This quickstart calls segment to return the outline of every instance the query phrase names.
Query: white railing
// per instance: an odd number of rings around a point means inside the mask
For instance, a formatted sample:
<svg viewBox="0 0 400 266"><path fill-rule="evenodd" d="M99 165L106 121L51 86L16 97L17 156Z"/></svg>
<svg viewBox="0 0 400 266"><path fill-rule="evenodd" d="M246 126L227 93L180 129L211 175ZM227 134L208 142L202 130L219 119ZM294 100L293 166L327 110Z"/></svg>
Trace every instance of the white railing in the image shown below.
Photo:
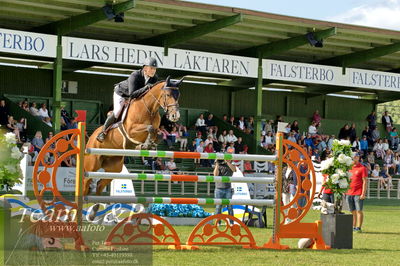
<svg viewBox="0 0 400 266"><path fill-rule="evenodd" d="M379 179L377 178L368 178L367 189L367 198L382 199L384 198L389 199L400 199L400 179L398 178L393 178L392 181L392 186L382 187L380 186Z"/></svg>

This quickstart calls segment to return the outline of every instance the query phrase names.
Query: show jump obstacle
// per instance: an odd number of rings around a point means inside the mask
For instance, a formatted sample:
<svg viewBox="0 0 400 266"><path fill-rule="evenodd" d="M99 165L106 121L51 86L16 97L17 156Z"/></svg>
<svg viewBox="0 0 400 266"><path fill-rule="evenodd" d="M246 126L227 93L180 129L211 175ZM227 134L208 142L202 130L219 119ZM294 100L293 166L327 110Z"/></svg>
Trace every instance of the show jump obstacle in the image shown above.
<svg viewBox="0 0 400 266"><path fill-rule="evenodd" d="M158 151L110 149L85 149L85 123L79 123L78 129L66 130L56 135L45 144L38 155L33 172L33 182L34 192L43 212L47 216L47 220L36 224L36 233L43 237L73 238L75 242L75 249L82 250L87 248L84 243L82 232L78 230L83 221L82 208L84 202L105 203L164 203L213 205L217 204L228 205L274 206L273 233L271 239L265 244L258 246L251 232L245 224L237 218L223 214L212 215L202 220L193 230L185 244L181 243L180 239L174 228L163 218L153 214L143 213L135 213L126 218L115 226L105 241L106 245L112 246L125 245L168 245L172 248L179 249L197 249L199 245L239 245L247 248L258 249L287 249L288 247L280 243L281 238L310 238L314 240L313 249L328 249L323 240L321 232L321 220L314 223L302 223L301 221L311 207L316 188L316 178L312 162L303 149L295 143L285 140L282 133L278 133L276 138L277 148L276 155L259 155ZM277 165L275 177L235 177L155 174L131 174L100 172L90 172L84 173L83 165L85 153L107 156L121 156L214 159L258 161L271 161ZM259 199L172 198L160 197L133 197L83 196L83 183L85 178L147 180L199 182L223 182L276 183L275 200ZM71 202L63 197L57 187L57 169L63 160L70 156L77 156L75 201ZM297 179L296 193L291 201L286 205L282 204L282 164L290 166L295 173ZM50 164L46 162L45 158L49 153L56 159ZM49 231L49 223L53 223L53 230ZM225 223L225 227L218 226L219 222ZM54 228L62 228L55 232ZM231 226L230 221L236 222ZM69 231L64 230L69 227Z"/></svg>

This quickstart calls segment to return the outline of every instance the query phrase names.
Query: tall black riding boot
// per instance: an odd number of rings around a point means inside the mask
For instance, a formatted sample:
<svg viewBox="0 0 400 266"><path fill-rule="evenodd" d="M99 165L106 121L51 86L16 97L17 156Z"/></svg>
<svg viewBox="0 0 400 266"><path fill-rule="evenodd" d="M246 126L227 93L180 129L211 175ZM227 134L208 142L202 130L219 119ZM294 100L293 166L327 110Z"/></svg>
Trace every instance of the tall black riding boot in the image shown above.
<svg viewBox="0 0 400 266"><path fill-rule="evenodd" d="M105 138L106 134L106 132L107 128L113 124L115 120L114 114L110 114L107 118L103 126L103 129L101 133L97 136L97 140L100 142L103 142Z"/></svg>

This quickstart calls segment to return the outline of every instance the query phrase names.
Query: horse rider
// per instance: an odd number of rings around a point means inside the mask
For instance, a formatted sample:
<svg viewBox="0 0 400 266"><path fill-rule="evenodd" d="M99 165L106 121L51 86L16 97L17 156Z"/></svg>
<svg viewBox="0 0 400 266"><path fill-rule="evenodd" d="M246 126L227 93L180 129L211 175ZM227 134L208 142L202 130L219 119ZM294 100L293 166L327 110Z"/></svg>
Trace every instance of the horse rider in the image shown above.
<svg viewBox="0 0 400 266"><path fill-rule="evenodd" d="M99 142L103 142L105 138L107 128L114 123L119 116L121 112L126 101L136 98L140 96L146 91L151 88L153 84L157 83L158 78L156 74L156 70L158 66L156 59L151 57L147 57L144 61L142 69L132 72L129 78L115 85L113 96L113 106L114 106L112 114L108 115L108 116L103 126L102 132L96 137Z"/></svg>

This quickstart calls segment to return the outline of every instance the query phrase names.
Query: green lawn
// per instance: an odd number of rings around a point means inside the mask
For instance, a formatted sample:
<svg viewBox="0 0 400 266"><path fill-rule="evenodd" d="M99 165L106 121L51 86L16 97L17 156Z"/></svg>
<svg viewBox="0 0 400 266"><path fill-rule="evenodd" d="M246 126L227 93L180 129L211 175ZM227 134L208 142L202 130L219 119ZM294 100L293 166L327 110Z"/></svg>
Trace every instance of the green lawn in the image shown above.
<svg viewBox="0 0 400 266"><path fill-rule="evenodd" d="M365 221L362 234L354 234L353 250L330 250L326 251L302 250L297 249L297 239L284 240L282 244L288 244L292 249L283 251L267 250L250 250L239 247L207 247L201 246L199 250L168 250L166 246L155 246L146 260L152 261L153 265L231 265L264 265L268 264L277 265L383 265L399 265L400 255L400 200L366 200L365 205ZM20 251L21 253L15 253L11 265L22 265L17 263L18 259L24 256L29 256L30 265L94 265L87 262L93 260L94 252L78 252L74 251L58 252L44 252ZM266 229L250 228L258 244L262 245L270 238L272 230L270 220ZM175 227L183 243L186 241L193 227L188 226ZM316 211L310 211L304 221L316 221L320 214ZM133 264L118 264L116 259L107 257L106 262L95 265L131 265ZM106 232L91 236L99 240L105 239ZM88 245L92 244L88 240L89 236L84 236ZM272 217L272 210L269 208L268 217ZM84 264L76 261L83 261L89 258ZM211 213L213 208L207 208ZM111 254L113 252L105 252Z"/></svg>
<svg viewBox="0 0 400 266"><path fill-rule="evenodd" d="M399 265L400 255L400 200L382 200L367 200L365 203L365 221L363 227L363 233L357 234L353 234L353 250L340 250L334 249L326 251L310 250L301 250L297 249L297 239L288 239L282 242L291 246L291 250L282 251L266 250L248 250L237 247L203 247L199 250L191 251L172 251L158 248L154 250L153 257L154 265L203 265L207 263L211 265L264 265L268 264L279 265L335 265ZM269 225L267 229L251 229L252 232L258 244L261 245L271 237L272 229ZM182 236L181 239L186 239L191 231L191 227L177 227L178 233ZM305 221L314 221L318 219L319 215L318 211L311 211L306 217ZM272 213L268 213L270 218Z"/></svg>

